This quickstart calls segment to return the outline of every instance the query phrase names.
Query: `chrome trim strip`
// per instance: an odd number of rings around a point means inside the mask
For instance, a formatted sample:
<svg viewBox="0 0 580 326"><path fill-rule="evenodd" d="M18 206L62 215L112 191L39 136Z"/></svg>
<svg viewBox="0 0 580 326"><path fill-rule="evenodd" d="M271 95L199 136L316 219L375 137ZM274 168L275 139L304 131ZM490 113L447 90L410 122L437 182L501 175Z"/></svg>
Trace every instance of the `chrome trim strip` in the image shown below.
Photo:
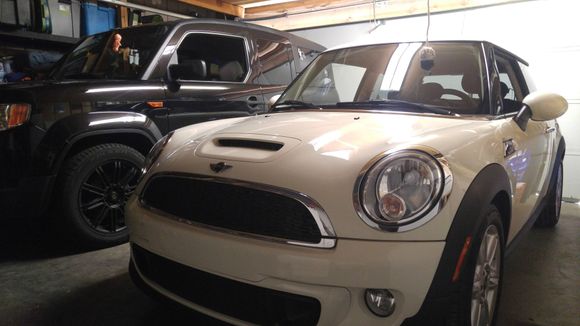
<svg viewBox="0 0 580 326"><path fill-rule="evenodd" d="M442 154L430 147L419 145L412 145L404 148L397 148L386 151L376 156L364 166L356 180L353 195L353 201L355 210L361 219L368 225L374 229L382 231L393 232L404 232L412 230L425 224L435 217L442 209L448 201L452 189L453 179L449 164ZM434 158L439 164L443 177L444 183L438 198L430 209L418 216L406 221L398 222L389 222L379 223L369 216L365 211L361 202L361 194L364 178L372 167L378 162L391 155L404 153L406 151L424 152Z"/></svg>
<svg viewBox="0 0 580 326"><path fill-rule="evenodd" d="M139 197L139 205L143 208L151 211L156 214L185 224L216 231L245 237L281 243L308 247L328 249L336 247L336 234L328 216L319 204L313 199L305 194L287 189L273 186L230 179L224 178L210 177L201 175L180 173L160 173L154 175L148 180ZM173 176L203 181L226 184L278 194L295 200L302 204L310 213L319 229L321 236L320 242L316 243L311 243L300 241L261 235L228 229L192 221L181 218L147 205L142 197L144 191L150 182L156 178L164 176Z"/></svg>

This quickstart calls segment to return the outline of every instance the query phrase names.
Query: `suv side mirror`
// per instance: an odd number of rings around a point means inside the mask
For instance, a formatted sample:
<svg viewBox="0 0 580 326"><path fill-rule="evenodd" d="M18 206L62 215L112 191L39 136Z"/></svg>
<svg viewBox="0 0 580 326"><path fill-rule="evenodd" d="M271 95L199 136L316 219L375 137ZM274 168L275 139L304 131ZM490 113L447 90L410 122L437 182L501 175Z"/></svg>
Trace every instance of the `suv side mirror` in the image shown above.
<svg viewBox="0 0 580 326"><path fill-rule="evenodd" d="M205 80L207 74L207 70L205 61L201 60L188 60L183 63L179 64L172 64L168 66L167 76L166 80L170 91L175 92L180 89L180 80Z"/></svg>
<svg viewBox="0 0 580 326"><path fill-rule="evenodd" d="M514 119L521 129L525 131L527 127L527 123L529 119L536 121L546 121L555 119L563 115L567 110L568 104L565 98L558 94L546 92L533 92L524 98L523 102L524 106L518 113Z"/></svg>

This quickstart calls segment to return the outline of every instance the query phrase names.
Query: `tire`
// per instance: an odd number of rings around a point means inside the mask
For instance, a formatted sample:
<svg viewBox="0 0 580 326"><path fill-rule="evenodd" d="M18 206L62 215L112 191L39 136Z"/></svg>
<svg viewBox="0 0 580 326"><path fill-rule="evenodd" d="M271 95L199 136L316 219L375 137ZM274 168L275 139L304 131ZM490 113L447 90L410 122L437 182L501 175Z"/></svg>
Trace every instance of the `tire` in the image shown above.
<svg viewBox="0 0 580 326"><path fill-rule="evenodd" d="M490 205L484 212L481 224L471 246L461 279L459 325L465 325L480 326L495 325L500 300L503 271L503 265L505 242L502 223L500 214L495 206Z"/></svg>
<svg viewBox="0 0 580 326"><path fill-rule="evenodd" d="M540 227L554 227L558 223L561 209L562 201L563 175L563 164L561 159L558 162L555 178L556 178L554 183L548 191L547 200L546 206L543 209L535 223L535 226Z"/></svg>
<svg viewBox="0 0 580 326"><path fill-rule="evenodd" d="M115 245L128 241L128 232L124 218L124 207L128 198L135 189L140 175L144 160L144 156L136 150L125 145L114 143L107 143L88 148L67 159L64 165L60 179L61 192L59 202L62 216L60 220L66 237L75 241L85 248L101 248Z"/></svg>

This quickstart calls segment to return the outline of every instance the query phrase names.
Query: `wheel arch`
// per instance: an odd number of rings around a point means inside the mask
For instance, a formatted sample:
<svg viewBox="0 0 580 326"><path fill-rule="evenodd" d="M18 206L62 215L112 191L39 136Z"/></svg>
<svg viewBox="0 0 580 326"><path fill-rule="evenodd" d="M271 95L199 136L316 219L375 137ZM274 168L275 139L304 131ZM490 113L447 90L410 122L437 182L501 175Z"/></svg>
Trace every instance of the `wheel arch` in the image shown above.
<svg viewBox="0 0 580 326"><path fill-rule="evenodd" d="M149 149L162 135L155 123L143 114L131 112L118 112L96 112L77 114L57 121L46 133L34 154L35 158L34 175L55 175L59 173L63 163L67 158L89 147L105 143L120 143L134 148L146 156Z"/></svg>
<svg viewBox="0 0 580 326"><path fill-rule="evenodd" d="M482 211L491 204L496 206L501 215L504 231L505 239L507 239L507 234L511 220L511 184L508 175L503 166L494 163L487 166L480 171L468 187L455 215L446 239L445 246L434 277L425 299L418 313L414 316L405 320L404 325L445 324L449 322L453 323L453 318L457 318L458 304L454 299L454 294L461 290L460 282L453 279L463 249L468 238L475 239L479 228L485 216L480 216ZM465 262L473 253L472 248L468 245L468 250ZM465 269L458 269L462 274ZM478 216L473 217L476 211Z"/></svg>

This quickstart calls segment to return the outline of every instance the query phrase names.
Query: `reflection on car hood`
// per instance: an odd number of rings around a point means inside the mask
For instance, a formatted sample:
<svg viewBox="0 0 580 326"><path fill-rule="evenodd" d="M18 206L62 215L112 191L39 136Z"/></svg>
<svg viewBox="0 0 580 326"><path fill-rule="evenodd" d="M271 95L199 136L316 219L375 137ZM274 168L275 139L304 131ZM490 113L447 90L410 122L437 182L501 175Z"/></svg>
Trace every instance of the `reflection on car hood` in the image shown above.
<svg viewBox="0 0 580 326"><path fill-rule="evenodd" d="M184 160L190 161L194 150L196 157L214 159L248 162L271 162L281 158L289 160L287 153L292 152L291 157L299 156L301 160L310 160L310 164L320 156L352 162L345 164L364 164L373 157L389 149L414 145L430 145L437 144L437 150L444 152L460 146L463 141L469 137L476 137L477 133L469 125L483 125L481 121L470 119L427 115L356 112L313 112L301 111L263 115L241 120L236 119L234 124L220 123L220 127L205 132L203 141L199 141L201 135L197 132L199 125L184 128L180 136L195 141L196 146L184 146L172 153L172 160L179 160L180 152L185 151ZM274 146L282 144L280 149L264 149L263 147ZM333 162L338 165L343 163Z"/></svg>

